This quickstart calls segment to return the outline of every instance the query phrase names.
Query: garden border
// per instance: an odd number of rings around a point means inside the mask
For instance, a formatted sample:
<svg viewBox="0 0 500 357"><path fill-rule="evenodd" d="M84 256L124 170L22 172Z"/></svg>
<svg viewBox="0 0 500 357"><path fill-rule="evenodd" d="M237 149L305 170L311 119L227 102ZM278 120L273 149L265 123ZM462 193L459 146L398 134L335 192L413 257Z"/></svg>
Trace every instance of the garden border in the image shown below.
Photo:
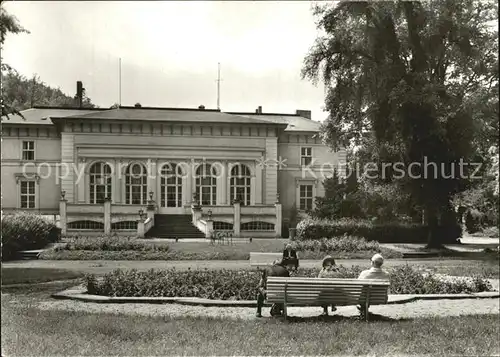
<svg viewBox="0 0 500 357"><path fill-rule="evenodd" d="M191 297L113 297L87 294L87 290L80 285L60 292L52 294L51 297L57 299L62 299L79 301L93 303L131 303L154 304L163 304L174 303L184 305L212 307L240 307L257 308L256 300L215 300ZM413 302L419 300L461 299L500 298L500 292L495 291L491 292L485 292L466 294L405 294L390 294L387 305L402 304ZM270 304L265 305L270 307Z"/></svg>

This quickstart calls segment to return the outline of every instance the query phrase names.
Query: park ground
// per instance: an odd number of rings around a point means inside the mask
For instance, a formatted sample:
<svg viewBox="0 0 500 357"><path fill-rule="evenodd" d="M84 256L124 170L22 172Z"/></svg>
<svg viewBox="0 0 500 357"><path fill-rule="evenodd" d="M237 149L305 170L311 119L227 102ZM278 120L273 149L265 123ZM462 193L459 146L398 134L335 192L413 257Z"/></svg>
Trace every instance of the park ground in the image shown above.
<svg viewBox="0 0 500 357"><path fill-rule="evenodd" d="M320 318L321 308L291 308L289 322L269 317L266 310L262 319L255 319L254 309L246 308L186 306L173 304L161 305L135 304L98 304L52 299L49 295L79 284L84 273L104 274L117 268L146 270L168 268L249 269L249 261L61 261L34 260L3 263L2 271L2 355L9 356L97 355L138 356L167 355L415 355L500 355L499 299L487 299L419 301L406 304L372 307L373 321L367 323L358 319L355 307L340 307L335 315L328 318ZM498 290L498 261L439 258L386 260L386 266L409 264L451 275L488 274ZM368 259L356 260L339 260L338 264L368 266ZM304 267L320 266L320 261L302 261Z"/></svg>

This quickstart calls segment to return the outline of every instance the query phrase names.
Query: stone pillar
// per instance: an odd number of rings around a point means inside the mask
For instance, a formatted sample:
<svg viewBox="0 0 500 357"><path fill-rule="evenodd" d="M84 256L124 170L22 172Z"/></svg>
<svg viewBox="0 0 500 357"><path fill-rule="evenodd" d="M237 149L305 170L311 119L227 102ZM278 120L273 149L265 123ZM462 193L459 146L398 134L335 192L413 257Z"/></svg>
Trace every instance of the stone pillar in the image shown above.
<svg viewBox="0 0 500 357"><path fill-rule="evenodd" d="M210 239L213 232L213 220L211 219L207 219L206 224L206 229L205 236L208 240L209 237Z"/></svg>
<svg viewBox="0 0 500 357"><path fill-rule="evenodd" d="M276 202L275 206L276 210L276 217L275 230L275 234L276 238L281 238L282 234L282 207L281 203L277 202Z"/></svg>
<svg viewBox="0 0 500 357"><path fill-rule="evenodd" d="M137 230L137 236L140 238L144 238L145 234L145 222L143 218L141 216L138 221Z"/></svg>
<svg viewBox="0 0 500 357"><path fill-rule="evenodd" d="M192 208L192 222L195 227L199 219L201 219L202 215L202 211L201 207L197 205L193 205Z"/></svg>
<svg viewBox="0 0 500 357"><path fill-rule="evenodd" d="M61 236L65 236L67 233L67 201L64 197L64 190L61 194L61 198L59 206L60 224L61 232Z"/></svg>
<svg viewBox="0 0 500 357"><path fill-rule="evenodd" d="M104 202L104 234L108 235L111 234L111 201L108 197Z"/></svg>
<svg viewBox="0 0 500 357"><path fill-rule="evenodd" d="M121 160L114 160L114 167L112 181L112 187L111 202L116 203L124 203L124 199L122 202L122 198L123 176L123 172L122 165L123 167Z"/></svg>
<svg viewBox="0 0 500 357"><path fill-rule="evenodd" d="M234 205L234 214L233 225L234 235L235 237L239 237L240 235L241 215L241 207L240 202L235 202Z"/></svg>

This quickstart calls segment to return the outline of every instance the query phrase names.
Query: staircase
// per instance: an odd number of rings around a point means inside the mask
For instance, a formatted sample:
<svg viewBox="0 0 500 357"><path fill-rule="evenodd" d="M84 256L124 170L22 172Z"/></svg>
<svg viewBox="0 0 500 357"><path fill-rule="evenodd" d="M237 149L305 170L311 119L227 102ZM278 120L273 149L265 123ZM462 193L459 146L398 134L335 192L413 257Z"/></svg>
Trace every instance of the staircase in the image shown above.
<svg viewBox="0 0 500 357"><path fill-rule="evenodd" d="M155 238L169 238L173 239L177 238L181 239L192 238L205 238L205 234L192 224L192 218L190 215L180 214L174 215L176 214L157 214L155 217L154 226L146 233L146 237Z"/></svg>

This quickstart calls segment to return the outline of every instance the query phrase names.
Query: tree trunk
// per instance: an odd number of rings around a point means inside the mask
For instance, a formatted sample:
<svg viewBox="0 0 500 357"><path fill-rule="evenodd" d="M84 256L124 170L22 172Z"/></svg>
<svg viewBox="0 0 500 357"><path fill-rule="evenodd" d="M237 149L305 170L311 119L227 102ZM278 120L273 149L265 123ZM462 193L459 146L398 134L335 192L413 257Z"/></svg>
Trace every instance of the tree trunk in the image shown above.
<svg viewBox="0 0 500 357"><path fill-rule="evenodd" d="M441 238L439 234L439 224L438 213L435 208L428 208L424 210L428 228L427 248L441 248L442 246Z"/></svg>

